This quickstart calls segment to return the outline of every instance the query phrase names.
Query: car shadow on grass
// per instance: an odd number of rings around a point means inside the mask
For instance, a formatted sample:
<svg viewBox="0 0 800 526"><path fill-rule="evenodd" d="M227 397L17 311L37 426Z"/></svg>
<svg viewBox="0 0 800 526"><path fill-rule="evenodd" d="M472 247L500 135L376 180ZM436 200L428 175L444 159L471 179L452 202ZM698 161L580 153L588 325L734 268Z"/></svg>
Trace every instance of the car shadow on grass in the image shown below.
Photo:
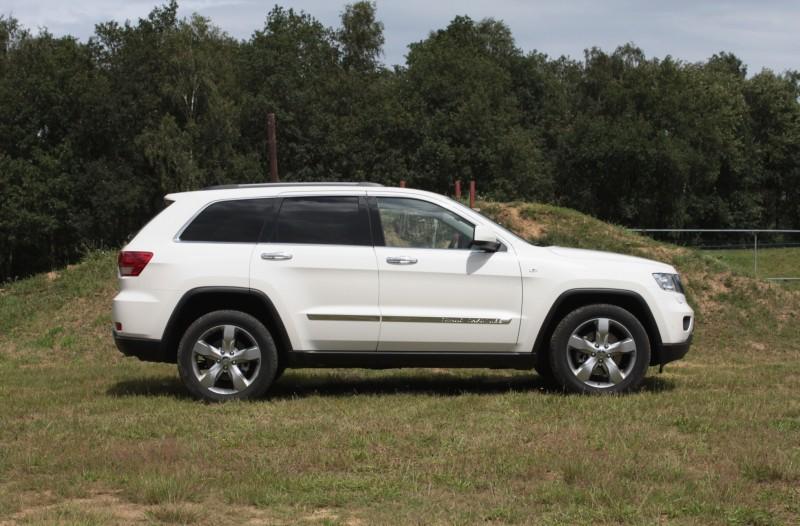
<svg viewBox="0 0 800 526"><path fill-rule="evenodd" d="M360 377L357 371L344 374L306 374L300 371L289 371L272 386L265 398L269 400L294 399L315 396L341 397L346 396L412 394L442 396L457 396L470 394L485 395L519 392L536 392L549 395L565 395L563 391L536 374L512 374L490 373L460 376L425 371L402 373L394 373L390 376L375 376L374 372ZM109 396L166 396L190 400L188 392L177 377L162 376L119 381L108 389ZM645 379L641 392L665 392L675 389L674 380L661 376L650 376Z"/></svg>

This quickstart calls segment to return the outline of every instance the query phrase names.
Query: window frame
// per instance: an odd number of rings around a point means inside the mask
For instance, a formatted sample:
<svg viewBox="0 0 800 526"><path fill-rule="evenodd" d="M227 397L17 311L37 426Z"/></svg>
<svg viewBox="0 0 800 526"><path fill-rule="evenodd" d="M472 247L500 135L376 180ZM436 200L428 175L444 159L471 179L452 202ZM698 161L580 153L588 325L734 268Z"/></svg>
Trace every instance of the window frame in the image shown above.
<svg viewBox="0 0 800 526"><path fill-rule="evenodd" d="M207 203L193 214L182 226L173 238L173 241L177 243L204 243L227 244L259 244L264 232L267 219L272 219L274 224L274 220L280 203L276 197L272 196L255 197L245 196L240 197L222 198L211 201ZM209 208L217 204L238 201L244 201L267 200L267 199L276 201L270 211L264 215L256 240L252 241L221 241L199 240L185 240L180 238L184 233L194 222L199 216Z"/></svg>

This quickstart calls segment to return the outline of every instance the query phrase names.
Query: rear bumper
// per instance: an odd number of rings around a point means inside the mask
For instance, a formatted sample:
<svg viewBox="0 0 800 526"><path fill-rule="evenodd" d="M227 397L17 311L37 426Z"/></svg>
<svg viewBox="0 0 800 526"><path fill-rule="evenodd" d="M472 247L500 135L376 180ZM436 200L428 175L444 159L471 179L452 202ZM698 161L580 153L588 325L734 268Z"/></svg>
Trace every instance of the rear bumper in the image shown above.
<svg viewBox="0 0 800 526"><path fill-rule="evenodd" d="M690 335L686 341L681 343L667 344L661 344L658 348L658 353L651 365L663 365L683 358L688 352L692 342L693 335Z"/></svg>
<svg viewBox="0 0 800 526"><path fill-rule="evenodd" d="M114 329L113 334L114 341L117 348L123 355L136 357L140 360L150 362L160 362L169 363L173 361L168 359L163 349L161 340L121 336Z"/></svg>

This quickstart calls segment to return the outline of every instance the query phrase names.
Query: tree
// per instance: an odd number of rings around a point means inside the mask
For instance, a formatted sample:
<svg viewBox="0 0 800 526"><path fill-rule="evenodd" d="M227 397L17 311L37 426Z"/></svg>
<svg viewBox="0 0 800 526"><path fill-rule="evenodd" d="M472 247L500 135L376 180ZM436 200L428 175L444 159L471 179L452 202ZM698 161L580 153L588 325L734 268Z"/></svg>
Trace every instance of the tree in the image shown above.
<svg viewBox="0 0 800 526"><path fill-rule="evenodd" d="M447 28L433 33L425 41L410 45L404 96L416 125L416 147L412 147L414 183L442 192L447 192L455 179L467 180L475 179L483 190L500 197L510 197L510 189L522 198L547 197L550 190L550 181L541 161L539 138L533 130L523 127L519 102L512 88L511 65L522 56L505 24L493 20L473 21L467 17L456 17Z"/></svg>
<svg viewBox="0 0 800 526"><path fill-rule="evenodd" d="M341 45L342 53L342 62L345 69L363 72L372 72L378 67L384 41L383 31L384 25L376 19L376 6L374 2L361 1L346 6L341 16L341 27L336 33L336 38Z"/></svg>

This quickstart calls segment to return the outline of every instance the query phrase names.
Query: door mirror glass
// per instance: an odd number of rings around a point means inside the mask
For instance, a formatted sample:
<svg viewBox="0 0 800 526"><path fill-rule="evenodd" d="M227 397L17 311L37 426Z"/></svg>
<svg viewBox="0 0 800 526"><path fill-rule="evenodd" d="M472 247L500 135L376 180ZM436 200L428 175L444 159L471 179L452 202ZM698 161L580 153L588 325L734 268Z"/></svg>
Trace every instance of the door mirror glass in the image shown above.
<svg viewBox="0 0 800 526"><path fill-rule="evenodd" d="M490 252L495 252L499 250L502 244L498 241L494 232L488 227L481 225L477 225L474 230L474 237L471 246L474 249Z"/></svg>

